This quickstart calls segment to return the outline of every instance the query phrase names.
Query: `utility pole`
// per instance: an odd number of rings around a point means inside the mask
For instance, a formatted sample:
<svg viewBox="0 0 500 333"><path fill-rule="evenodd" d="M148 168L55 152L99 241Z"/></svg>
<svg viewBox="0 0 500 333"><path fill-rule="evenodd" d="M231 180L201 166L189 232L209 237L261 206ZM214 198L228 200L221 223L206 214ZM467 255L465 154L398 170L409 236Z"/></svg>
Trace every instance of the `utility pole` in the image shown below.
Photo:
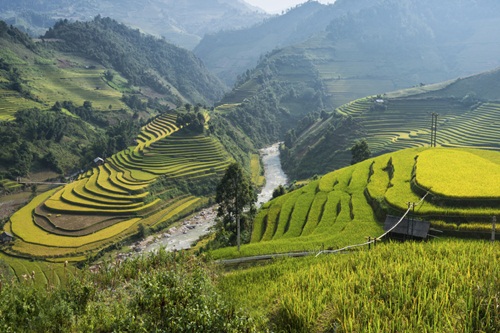
<svg viewBox="0 0 500 333"><path fill-rule="evenodd" d="M431 130L431 141L430 146L432 147L436 147L437 143L437 130L438 118L438 114L436 113L432 113Z"/></svg>

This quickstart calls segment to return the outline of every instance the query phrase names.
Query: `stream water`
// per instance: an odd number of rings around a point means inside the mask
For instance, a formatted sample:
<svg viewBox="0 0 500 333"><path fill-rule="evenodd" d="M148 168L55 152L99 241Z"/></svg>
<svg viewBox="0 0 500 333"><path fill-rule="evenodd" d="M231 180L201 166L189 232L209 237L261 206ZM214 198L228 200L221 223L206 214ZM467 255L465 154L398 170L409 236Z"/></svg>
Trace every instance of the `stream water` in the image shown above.
<svg viewBox="0 0 500 333"><path fill-rule="evenodd" d="M190 218L183 221L180 226L171 228L162 234L154 236L151 236L139 243L135 244L136 251L141 252L148 252L157 251L160 247L164 248L168 251L186 249L190 248L192 243L204 235L210 232L210 228L215 224L216 212L215 206L203 210ZM264 167L264 174L266 181L265 185L258 195L257 206L259 207L264 203L271 199L274 189L280 185L285 185L287 182L287 177L281 167L279 152L279 142L271 146L261 149L260 152Z"/></svg>
<svg viewBox="0 0 500 333"><path fill-rule="evenodd" d="M264 148L260 150L260 155L261 155L264 167L264 174L266 181L265 185L259 194L257 202L258 207L272 198L273 191L280 185L284 185L288 182L287 177L282 168L281 165L279 150L279 142L271 146Z"/></svg>

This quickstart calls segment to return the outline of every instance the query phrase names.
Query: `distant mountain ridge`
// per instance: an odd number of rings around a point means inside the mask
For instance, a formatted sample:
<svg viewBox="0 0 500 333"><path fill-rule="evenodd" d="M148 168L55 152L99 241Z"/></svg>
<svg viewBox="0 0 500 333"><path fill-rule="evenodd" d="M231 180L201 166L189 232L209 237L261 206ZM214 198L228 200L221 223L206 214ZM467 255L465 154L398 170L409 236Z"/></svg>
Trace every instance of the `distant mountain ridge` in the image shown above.
<svg viewBox="0 0 500 333"><path fill-rule="evenodd" d="M378 76L381 80L375 85L382 89L361 92L342 99L336 106L368 94L399 89L421 83L432 83L485 71L500 65L497 55L500 47L495 46L495 36L500 33L499 22L500 3L490 0L466 0L458 2L453 0L436 1L390 0L358 1L340 0L328 6L312 1L297 7L280 16L273 17L260 24L237 31L221 32L207 35L194 50L210 69L227 83L233 84L241 73L256 66L259 58L269 52L285 48L284 55L292 52L306 56L311 61L316 62L319 71L333 73L327 80L339 80L329 84L362 90L365 85L362 79Z"/></svg>
<svg viewBox="0 0 500 333"><path fill-rule="evenodd" d="M171 42L191 50L206 33L241 28L259 22L269 16L265 13L241 0L234 1L222 0L186 0L182 1L170 0L151 0L141 1L125 0L121 1L105 0L56 0L52 1L34 0L0 0L0 17L10 23L41 35L58 19L66 19L86 21L98 15L110 17L118 21L140 29L148 33L164 37Z"/></svg>
<svg viewBox="0 0 500 333"><path fill-rule="evenodd" d="M468 76L500 66L500 44L495 41L500 32L500 3L490 0L473 1L465 0L458 3L452 0L445 0L438 3L428 0L376 0L372 1L339 1L329 6L322 6L313 2L309 2L281 17L269 19L275 23L294 12L316 7L314 14L337 13L322 31L315 33L304 41L270 51L263 55L255 68L239 75L234 89L222 102L226 104L238 104L262 94L264 99L270 95L264 91L271 91L285 114L314 112L323 109L330 111L353 100L371 95ZM233 59L228 56L225 68L237 67L264 45L265 38L257 38L255 42L232 44L231 39L223 39L231 33L222 33L207 38L221 38L211 55L208 51L201 53L196 50L209 69L214 70L207 58L235 54L242 55ZM304 85L314 90L313 95L321 98L312 104L309 98L297 98L297 93L305 93ZM287 85L296 84L295 93L272 85L279 81ZM267 22L247 30L248 34L261 26L272 24ZM244 50L249 50L246 59ZM314 76L314 82L307 83Z"/></svg>
<svg viewBox="0 0 500 333"><path fill-rule="evenodd" d="M229 31L222 31L206 35L193 51L202 59L209 69L225 82L230 85L234 84L238 76L246 70L255 67L263 54L276 49L285 47L303 41L326 28L332 18L342 13L331 10L332 6L326 6L314 1L310 1L294 8L281 15L272 17L265 21L248 28Z"/></svg>

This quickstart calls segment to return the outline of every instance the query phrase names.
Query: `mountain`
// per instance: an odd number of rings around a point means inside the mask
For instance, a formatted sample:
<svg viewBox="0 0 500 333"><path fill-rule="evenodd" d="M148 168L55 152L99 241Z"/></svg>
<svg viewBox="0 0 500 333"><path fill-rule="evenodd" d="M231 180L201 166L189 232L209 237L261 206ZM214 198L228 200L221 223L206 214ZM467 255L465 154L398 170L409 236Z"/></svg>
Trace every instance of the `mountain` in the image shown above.
<svg viewBox="0 0 500 333"><path fill-rule="evenodd" d="M81 54L98 62L107 67L112 67L121 73L134 85L149 85L158 93L177 95L179 105L183 100L194 103L212 103L220 99L224 90L223 84L205 68L201 61L188 51L151 36L144 35L137 30L133 30L109 18L102 18L98 16L93 21L72 23L66 20L59 22L45 34L44 39L51 39L64 42L53 43L58 48L66 52Z"/></svg>
<svg viewBox="0 0 500 333"><path fill-rule="evenodd" d="M385 12L395 11L392 7L398 7L398 5L388 5L389 9L380 7L385 6L383 1L376 1L360 0L356 1L346 0L339 0L331 5L324 5L314 1L308 1L289 10L282 15L271 17L259 24L233 31L221 31L206 35L196 47L194 51L205 63L209 69L215 73L225 82L230 85L238 81L240 75L248 69L253 68L264 55L271 51L298 44L312 37L321 36L333 22L351 20L356 17L363 11L371 10L372 7ZM316 45L320 49L330 47L331 41L324 41L324 45ZM352 25L353 30L362 30L365 28Z"/></svg>
<svg viewBox="0 0 500 333"><path fill-rule="evenodd" d="M133 27L139 28L148 33L164 37L169 41L185 48L192 49L206 33L210 33L222 30L229 30L246 27L259 22L269 16L265 13L241 0L234 1L224 0L154 0L138 1L126 0L117 2L112 0L58 0L54 1L32 0L22 0L18 1L0 0L0 18L33 34L41 35L58 20L63 19L87 21L98 15L109 17Z"/></svg>
<svg viewBox="0 0 500 333"><path fill-rule="evenodd" d="M405 148L430 146L432 114L437 114L436 141L437 146L448 147L472 147L500 151L500 134L498 130L500 123L500 93L498 89L500 82L500 69L429 86L423 86L376 96L371 96L354 101L339 107L329 118L318 118L305 129L289 131L286 136L282 162L288 174L295 178L308 177L344 167L350 164L351 156L351 148L361 137L365 139L373 156L389 152L394 152Z"/></svg>
<svg viewBox="0 0 500 333"><path fill-rule="evenodd" d="M291 137L298 137L318 120L325 120L336 108L361 98L412 87L418 87L468 76L500 66L500 45L494 41L500 30L499 3L489 0L456 2L449 0L440 2L407 0L403 1L383 1L338 1L323 10L333 10L355 4L355 8L345 14L332 19L323 32L316 33L306 40L283 48L270 51L262 57L256 67L241 74L236 82L233 90L222 99L221 104L234 111L233 116L237 126L246 127L245 132L254 138L272 140L284 140L287 131L295 127L295 133L290 133ZM288 171L299 177L328 171L328 167L338 167L350 162L348 152L335 164L328 162L332 156L322 160L324 167L316 168L298 164L288 166ZM364 132L352 118L340 118L336 120L350 122L345 134L338 137L339 142L345 138L347 145L352 145L352 138L361 138ZM313 150L315 140L306 140L299 155L292 153L291 158L298 158L308 149ZM320 162L310 157L320 155L307 155L311 165ZM350 136L353 130L359 135ZM455 97L462 99L464 94Z"/></svg>
<svg viewBox="0 0 500 333"><path fill-rule="evenodd" d="M208 72L199 59L189 51L182 49L157 38L143 34L111 19L97 17L91 22L79 22L59 21L41 40L34 40L19 30L0 20L0 136L5 147L0 154L0 174L2 178L13 178L50 170L51 176L68 175L87 166L97 156L107 156L132 144L141 127L149 118L181 105L211 105L223 96L224 86L216 77Z"/></svg>
<svg viewBox="0 0 500 333"><path fill-rule="evenodd" d="M203 60L207 67L229 85L234 84L240 74L251 68L255 67L262 55L270 51L300 42L325 29L333 17L340 15L344 11L335 11L332 6L326 6L314 1L310 1L294 8L281 15L272 17L261 23L245 29L218 32L206 35L193 51Z"/></svg>

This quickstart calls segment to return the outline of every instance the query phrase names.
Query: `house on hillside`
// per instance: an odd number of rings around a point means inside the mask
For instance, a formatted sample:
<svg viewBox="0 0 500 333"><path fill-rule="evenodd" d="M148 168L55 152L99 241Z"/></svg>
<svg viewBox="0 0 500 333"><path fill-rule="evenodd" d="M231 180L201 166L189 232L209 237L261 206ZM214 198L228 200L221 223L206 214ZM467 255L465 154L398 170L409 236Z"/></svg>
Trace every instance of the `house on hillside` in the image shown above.
<svg viewBox="0 0 500 333"><path fill-rule="evenodd" d="M13 235L9 233L4 231L5 232L0 233L0 244L8 243L13 241L14 237Z"/></svg>
<svg viewBox="0 0 500 333"><path fill-rule="evenodd" d="M100 157L96 157L93 161L95 165L99 166L104 164L105 160Z"/></svg>

